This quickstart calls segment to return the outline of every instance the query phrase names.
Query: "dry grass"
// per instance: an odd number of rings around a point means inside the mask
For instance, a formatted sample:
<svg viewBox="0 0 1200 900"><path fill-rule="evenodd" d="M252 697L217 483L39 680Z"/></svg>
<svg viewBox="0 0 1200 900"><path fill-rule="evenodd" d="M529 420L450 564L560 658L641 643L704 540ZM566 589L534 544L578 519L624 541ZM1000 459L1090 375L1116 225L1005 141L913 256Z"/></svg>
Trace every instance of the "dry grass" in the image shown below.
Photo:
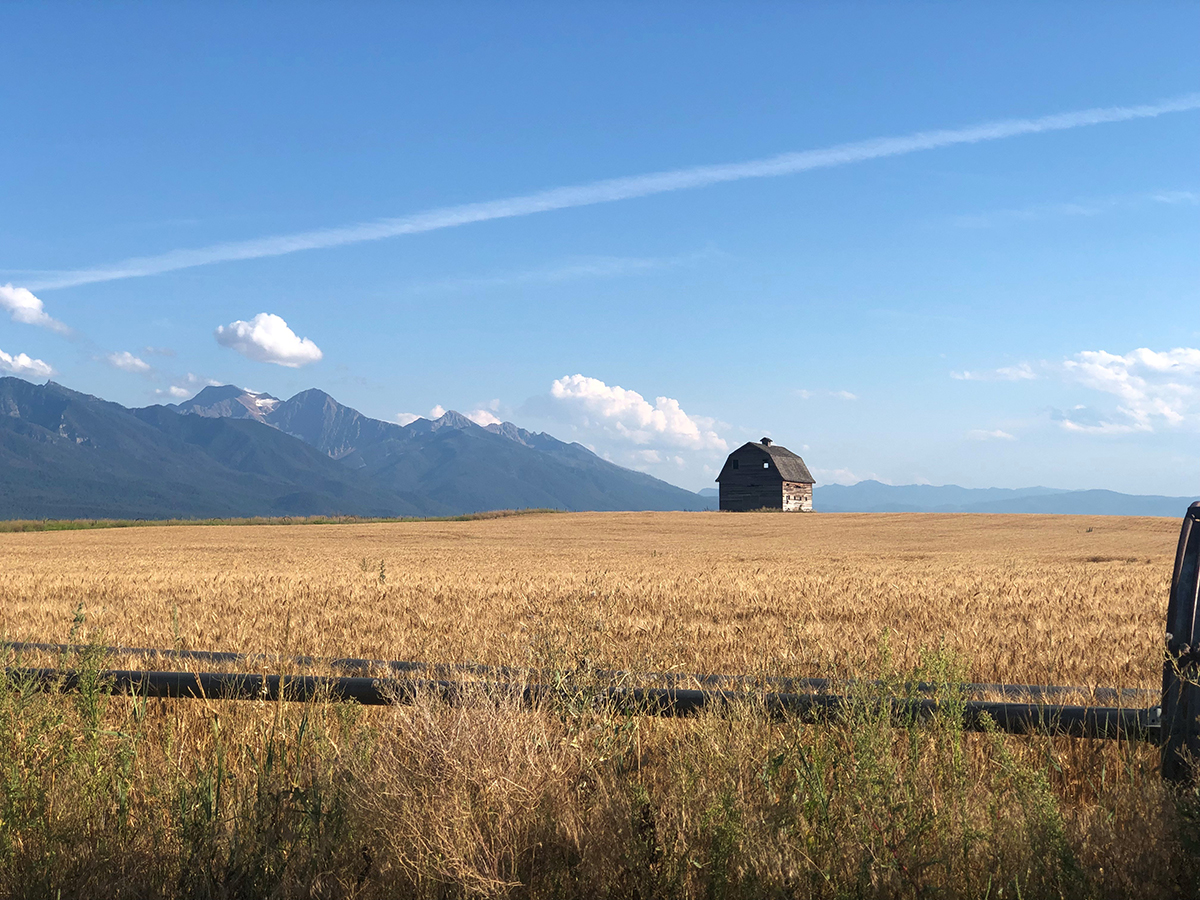
<svg viewBox="0 0 1200 900"><path fill-rule="evenodd" d="M87 691L68 699L35 694L11 684L0 688L0 895L61 896L952 897L1171 897L1197 894L1195 798L1163 789L1154 748L1108 742L961 734L952 711L931 726L907 727L877 718L868 706L828 728L769 721L749 704L684 722L633 718L591 703L586 689L529 711L488 702L453 709L427 697L413 706L369 711L334 703L138 702ZM692 514L537 515L468 522L134 529L0 534L0 631L10 640L65 641L81 605L87 618L76 636L133 645L579 667L881 676L1158 687L1165 597L1179 524L1171 520L1012 516Z"/></svg>

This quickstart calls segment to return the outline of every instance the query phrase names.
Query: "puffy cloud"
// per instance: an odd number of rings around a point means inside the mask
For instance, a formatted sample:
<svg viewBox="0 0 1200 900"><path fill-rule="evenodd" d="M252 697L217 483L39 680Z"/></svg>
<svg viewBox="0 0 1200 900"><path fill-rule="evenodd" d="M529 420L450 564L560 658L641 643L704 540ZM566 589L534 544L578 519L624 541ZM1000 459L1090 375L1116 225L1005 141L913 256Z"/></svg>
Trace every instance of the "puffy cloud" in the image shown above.
<svg viewBox="0 0 1200 900"><path fill-rule="evenodd" d="M585 425L596 425L624 439L640 445L655 443L691 449L727 449L727 443L713 430L716 423L712 419L690 416L682 410L677 400L660 395L652 406L640 393L617 386L610 386L598 379L576 374L555 380L551 387L551 397L581 416Z"/></svg>
<svg viewBox="0 0 1200 900"><path fill-rule="evenodd" d="M23 352L13 356L0 349L0 370L18 376L27 377L48 378L54 374L53 368L47 363L40 359L32 358Z"/></svg>
<svg viewBox="0 0 1200 900"><path fill-rule="evenodd" d="M186 388L178 385L173 385L165 389L155 389L154 394L160 396L169 397L173 399L185 399L191 396L192 392Z"/></svg>
<svg viewBox="0 0 1200 900"><path fill-rule="evenodd" d="M296 368L322 360L323 353L314 342L307 338L300 338L290 329L284 319L274 314L260 313L249 322L238 320L227 326L219 326L215 332L216 339L221 345L235 350L250 359L292 368Z"/></svg>
<svg viewBox="0 0 1200 900"><path fill-rule="evenodd" d="M503 421L495 415L489 410L482 408L463 414L469 419L476 424L482 426L486 426L492 424L499 424Z"/></svg>
<svg viewBox="0 0 1200 900"><path fill-rule="evenodd" d="M975 371L951 372L951 377L958 380L985 381L1017 381L1038 379L1038 375L1028 363L1023 362L1015 366L1003 367L982 372Z"/></svg>
<svg viewBox="0 0 1200 900"><path fill-rule="evenodd" d="M193 373L188 372L183 380L186 385L190 387L201 386L222 386L224 382L211 378L204 378Z"/></svg>
<svg viewBox="0 0 1200 900"><path fill-rule="evenodd" d="M105 357L105 361L114 368L133 373L146 373L151 371L151 366L141 359L128 351L110 353Z"/></svg>
<svg viewBox="0 0 1200 900"><path fill-rule="evenodd" d="M968 439L981 441L994 440L1005 440L1009 441L1016 440L1015 436L1009 433L999 429L992 430L976 429L968 431L966 435Z"/></svg>
<svg viewBox="0 0 1200 900"><path fill-rule="evenodd" d="M1042 362L1035 368L1027 363L981 372L954 372L951 376L961 380L994 381L1024 381L1046 376L1108 395L1116 399L1116 404L1105 411L1081 403L1065 410L1051 410L1051 418L1065 430L1078 433L1110 435L1154 431L1157 426L1200 425L1200 349L1182 347L1166 351L1139 348L1122 355L1100 350L1085 350L1059 363ZM977 429L967 435L976 439L1001 436Z"/></svg>
<svg viewBox="0 0 1200 900"><path fill-rule="evenodd" d="M430 411L429 415L432 420L438 419L445 415L446 409L439 404L434 406Z"/></svg>
<svg viewBox="0 0 1200 900"><path fill-rule="evenodd" d="M1061 370L1068 381L1117 398L1116 419L1082 406L1054 415L1064 429L1075 431L1108 434L1134 431L1152 431L1158 423L1175 426L1200 420L1197 414L1197 399L1200 394L1200 348L1179 348L1162 352L1139 348L1122 356L1104 351L1083 351L1062 363Z"/></svg>
<svg viewBox="0 0 1200 900"><path fill-rule="evenodd" d="M397 413L394 418L395 422L403 426L408 425L421 418L419 415L408 413Z"/></svg>
<svg viewBox="0 0 1200 900"><path fill-rule="evenodd" d="M0 306L8 311L13 321L20 323L45 327L63 334L69 333L70 329L63 323L49 316L44 310L43 302L26 288L16 287L10 283L0 286Z"/></svg>

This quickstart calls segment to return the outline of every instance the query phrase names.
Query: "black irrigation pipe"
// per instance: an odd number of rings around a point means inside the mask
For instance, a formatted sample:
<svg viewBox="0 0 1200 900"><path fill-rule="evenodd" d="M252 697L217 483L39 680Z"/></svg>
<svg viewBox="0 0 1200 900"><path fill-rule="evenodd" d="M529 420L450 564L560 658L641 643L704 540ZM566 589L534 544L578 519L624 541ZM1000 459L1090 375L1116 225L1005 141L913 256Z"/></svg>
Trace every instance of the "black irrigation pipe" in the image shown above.
<svg viewBox="0 0 1200 900"><path fill-rule="evenodd" d="M98 648L105 654L116 656L138 656L212 663L291 664L301 666L327 665L334 669L352 672L387 670L395 673L427 672L437 677L466 673L484 677L522 680L531 674L544 678L547 673L514 667L466 663L452 664L354 658L325 658L310 656L284 656L217 651L140 648L114 646ZM759 677L739 675L662 673L634 673L621 671L593 670L588 675L611 680L639 679L663 684L666 690L677 690L680 685L698 684L704 687L771 685L786 693L830 692L849 683L823 678ZM1159 692L1150 689L990 683L970 683L952 686L969 695L989 694L1035 699L1069 695L1086 695L1096 700L1118 703L1159 696ZM18 642L0 642L0 647L16 652L82 653L94 648L82 645ZM900 684L903 689L921 693L932 693L950 686L930 681ZM872 686L879 686L881 682L867 682Z"/></svg>
<svg viewBox="0 0 1200 900"><path fill-rule="evenodd" d="M877 714L885 703L899 721L923 721L959 709L963 730L1055 735L1158 742L1159 710L974 701L947 704L928 698L856 699L838 695L771 692L758 695L713 690L607 687L583 694L593 702L632 714L687 717L709 707L725 707L734 703L757 699L772 716L797 718L808 723L822 723L856 708ZM378 679L362 677L290 676L232 673L149 672L132 670L99 671L93 684L104 692L154 698L202 698L232 700L308 701L324 697L354 701L364 705L412 704L421 694L434 694L447 703L460 704L485 698L514 700L525 706L572 694L543 685L490 684L422 679ZM40 668L7 668L4 675L10 684L28 684L42 690L68 692L80 690L81 676L77 671Z"/></svg>
<svg viewBox="0 0 1200 900"><path fill-rule="evenodd" d="M520 679L527 671L518 667L463 663L454 664L341 657L327 658L308 655L282 655L225 651L167 649L114 646L94 647L87 645L5 641L0 643L0 648L16 652L38 652L60 654L80 654L91 651L113 656L161 657L167 659L215 663L242 663L278 665L287 664L305 667L324 665L344 671L359 672L386 669L396 672L430 672L436 675L462 673Z"/></svg>

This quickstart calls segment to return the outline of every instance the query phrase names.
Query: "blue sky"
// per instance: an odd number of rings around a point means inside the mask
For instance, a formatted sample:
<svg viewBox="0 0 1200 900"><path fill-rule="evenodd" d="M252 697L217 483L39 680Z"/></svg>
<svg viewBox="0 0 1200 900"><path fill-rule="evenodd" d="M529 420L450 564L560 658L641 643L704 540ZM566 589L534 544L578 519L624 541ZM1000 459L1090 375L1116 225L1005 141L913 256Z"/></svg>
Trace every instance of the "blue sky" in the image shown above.
<svg viewBox="0 0 1200 900"><path fill-rule="evenodd" d="M210 381L287 395L315 386L372 416L403 421L441 407L549 432L693 490L710 485L728 449L766 434L803 454L819 480L1088 488L1187 495L1200 493L1200 116L1200 4L486 4L15 5L0 6L7 53L0 102L10 126L0 137L0 369L138 406L189 396Z"/></svg>

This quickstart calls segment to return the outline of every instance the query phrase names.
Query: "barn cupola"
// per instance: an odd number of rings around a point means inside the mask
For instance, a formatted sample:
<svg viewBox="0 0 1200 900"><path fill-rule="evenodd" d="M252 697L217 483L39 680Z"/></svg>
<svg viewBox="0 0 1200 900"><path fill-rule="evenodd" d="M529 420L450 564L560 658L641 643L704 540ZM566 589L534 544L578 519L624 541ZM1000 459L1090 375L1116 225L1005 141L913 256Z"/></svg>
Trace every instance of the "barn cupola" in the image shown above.
<svg viewBox="0 0 1200 900"><path fill-rule="evenodd" d="M765 447L769 447L773 442L769 437L762 437L761 440L761 444Z"/></svg>

